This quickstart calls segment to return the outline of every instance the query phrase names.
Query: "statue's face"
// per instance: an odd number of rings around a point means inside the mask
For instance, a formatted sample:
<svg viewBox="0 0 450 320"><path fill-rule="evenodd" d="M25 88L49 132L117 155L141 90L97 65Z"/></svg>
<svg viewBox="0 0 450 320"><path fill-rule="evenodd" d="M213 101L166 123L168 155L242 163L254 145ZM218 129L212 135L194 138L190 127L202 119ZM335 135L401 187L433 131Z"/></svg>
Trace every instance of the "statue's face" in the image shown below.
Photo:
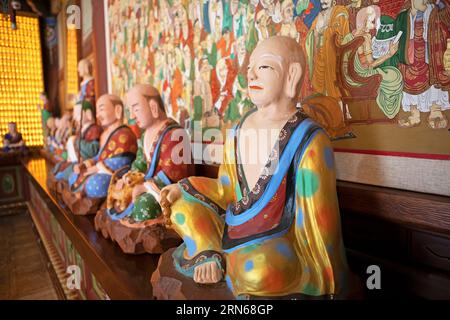
<svg viewBox="0 0 450 320"><path fill-rule="evenodd" d="M80 62L78 65L78 72L80 77L82 78L89 75L89 71L88 66L85 62Z"/></svg>
<svg viewBox="0 0 450 320"><path fill-rule="evenodd" d="M146 98L140 93L136 90L131 90L127 96L127 103L130 109L130 119L135 119L137 124L141 129L145 129L150 127L154 123L154 118L151 112L148 99Z"/></svg>
<svg viewBox="0 0 450 320"><path fill-rule="evenodd" d="M427 1L428 0L412 0L412 6L417 10L423 12L426 10L427 6L426 7Z"/></svg>
<svg viewBox="0 0 450 320"><path fill-rule="evenodd" d="M332 7L333 5L333 0L320 0L321 11L322 10L326 10Z"/></svg>
<svg viewBox="0 0 450 320"><path fill-rule="evenodd" d="M108 97L100 97L98 101L96 106L97 110L96 117L98 121L99 124L103 127L107 127L111 125L116 121L118 120L115 113L115 107Z"/></svg>
<svg viewBox="0 0 450 320"><path fill-rule="evenodd" d="M251 55L247 74L249 95L253 103L259 107L263 107L277 101L283 93L285 68L284 62L286 53L283 52L283 48L277 48L276 43L272 42L260 42Z"/></svg>
<svg viewBox="0 0 450 320"><path fill-rule="evenodd" d="M83 77L84 73L84 69L83 64L80 63L78 66L78 72L80 77Z"/></svg>
<svg viewBox="0 0 450 320"><path fill-rule="evenodd" d="M14 123L9 123L8 125L8 129L9 133L13 134L16 133L17 127L16 129L16 124Z"/></svg>

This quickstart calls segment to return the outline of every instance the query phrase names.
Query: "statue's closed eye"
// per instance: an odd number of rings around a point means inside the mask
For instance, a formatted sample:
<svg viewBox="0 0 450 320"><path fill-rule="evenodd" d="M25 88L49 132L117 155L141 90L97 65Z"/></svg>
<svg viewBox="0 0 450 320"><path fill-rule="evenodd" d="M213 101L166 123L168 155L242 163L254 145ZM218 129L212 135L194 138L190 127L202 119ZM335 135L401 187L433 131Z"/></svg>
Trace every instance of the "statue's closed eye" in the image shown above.
<svg viewBox="0 0 450 320"><path fill-rule="evenodd" d="M260 70L267 69L272 69L273 71L274 68L270 66L266 65L261 66L259 68Z"/></svg>

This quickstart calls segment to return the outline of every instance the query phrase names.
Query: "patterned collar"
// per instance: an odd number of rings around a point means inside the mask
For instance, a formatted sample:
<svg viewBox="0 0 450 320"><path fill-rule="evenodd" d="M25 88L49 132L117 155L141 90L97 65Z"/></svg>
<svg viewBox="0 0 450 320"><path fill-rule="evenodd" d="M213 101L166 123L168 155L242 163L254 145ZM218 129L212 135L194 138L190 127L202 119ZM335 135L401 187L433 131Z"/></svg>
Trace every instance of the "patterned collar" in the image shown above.
<svg viewBox="0 0 450 320"><path fill-rule="evenodd" d="M288 120L280 131L277 141L274 146L266 164L263 169L261 174L257 182L252 190L249 189L245 176L240 157L238 146L238 140L237 133L234 138L235 155L237 171L237 175L240 188L243 193L242 199L231 205L231 210L233 214L238 215L250 208L253 204L256 201L260 198L260 194L264 192L269 181L270 181L272 174L270 173L273 166L277 164L293 132L301 122L307 118L307 115L299 108L296 113ZM244 116L242 120L236 128L236 130L239 130L245 120L255 110L252 110Z"/></svg>
<svg viewBox="0 0 450 320"><path fill-rule="evenodd" d="M153 158L157 144L158 144L159 138L161 136L168 126L172 125L177 124L176 121L171 118L166 118L165 123L161 126L156 135L149 152L147 154L145 147L145 131L142 135L142 146L144 153L145 158L147 162L151 162Z"/></svg>

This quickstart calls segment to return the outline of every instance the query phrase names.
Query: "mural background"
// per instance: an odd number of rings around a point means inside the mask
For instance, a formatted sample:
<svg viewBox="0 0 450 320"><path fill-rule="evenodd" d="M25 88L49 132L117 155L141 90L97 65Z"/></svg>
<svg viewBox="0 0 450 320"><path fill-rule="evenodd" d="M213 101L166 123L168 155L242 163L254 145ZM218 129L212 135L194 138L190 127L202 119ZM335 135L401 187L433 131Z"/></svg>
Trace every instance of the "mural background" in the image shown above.
<svg viewBox="0 0 450 320"><path fill-rule="evenodd" d="M431 160L446 173L450 158L450 135L448 123L450 116L448 93L450 87L448 42L450 21L450 8L448 0L433 1L419 0L283 0L230 0L191 1L177 0L105 0L107 4L107 22L109 29L109 57L112 92L121 96L136 83L151 83L161 91L168 113L193 134L195 130L210 128L228 128L252 107L246 91L246 68L250 53L260 40L275 34L293 37L305 51L308 62L306 80L298 98L310 115L324 125L334 140L333 144L337 153L410 158ZM393 180L404 179L398 186L407 188L413 178L410 173L395 171ZM435 171L423 177L432 181L443 173ZM432 193L450 193L450 187L444 186ZM338 36L340 45L348 45L346 50L335 44L334 35ZM394 161L396 166L408 166L408 162ZM193 127L194 121L202 121L201 129ZM367 175L372 169L363 167L360 171ZM341 172L352 169L341 165Z"/></svg>

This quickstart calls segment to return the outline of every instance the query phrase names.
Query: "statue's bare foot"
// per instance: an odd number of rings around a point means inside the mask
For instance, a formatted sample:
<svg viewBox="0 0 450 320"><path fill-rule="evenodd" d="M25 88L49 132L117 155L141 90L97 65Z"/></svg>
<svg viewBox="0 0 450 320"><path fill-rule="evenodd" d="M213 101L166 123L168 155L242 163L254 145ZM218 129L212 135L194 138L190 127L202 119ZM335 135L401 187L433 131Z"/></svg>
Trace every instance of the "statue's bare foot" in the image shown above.
<svg viewBox="0 0 450 320"><path fill-rule="evenodd" d="M218 283L222 278L222 271L218 266L216 262L212 261L213 262L208 262L195 267L194 272L194 276L193 278L196 283L205 284L211 284Z"/></svg>
<svg viewBox="0 0 450 320"><path fill-rule="evenodd" d="M448 120L445 116L441 111L432 111L429 116L428 121L429 126L433 129L444 129L446 128L448 124Z"/></svg>

